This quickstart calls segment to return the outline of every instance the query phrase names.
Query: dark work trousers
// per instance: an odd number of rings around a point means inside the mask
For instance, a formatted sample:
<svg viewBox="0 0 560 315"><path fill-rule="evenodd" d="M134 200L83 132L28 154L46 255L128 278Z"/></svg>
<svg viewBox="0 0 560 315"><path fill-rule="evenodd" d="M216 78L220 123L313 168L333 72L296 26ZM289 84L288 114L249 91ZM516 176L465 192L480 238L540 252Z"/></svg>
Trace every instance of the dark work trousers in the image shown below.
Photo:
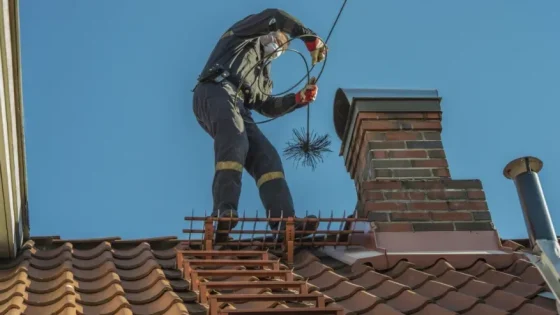
<svg viewBox="0 0 560 315"><path fill-rule="evenodd" d="M243 121L245 120L253 122L250 111L246 109L241 95L235 98L237 88L229 83L217 83L209 82L199 84L195 90L193 98L193 111L200 125L214 139L215 165L215 171L212 189L213 197L213 216L217 215L217 211L232 210L237 211L241 188L242 172L244 168L255 180L258 187L261 200L266 211L266 216L279 217L295 216L292 197L284 175L282 163L278 152L260 130L256 124Z"/></svg>

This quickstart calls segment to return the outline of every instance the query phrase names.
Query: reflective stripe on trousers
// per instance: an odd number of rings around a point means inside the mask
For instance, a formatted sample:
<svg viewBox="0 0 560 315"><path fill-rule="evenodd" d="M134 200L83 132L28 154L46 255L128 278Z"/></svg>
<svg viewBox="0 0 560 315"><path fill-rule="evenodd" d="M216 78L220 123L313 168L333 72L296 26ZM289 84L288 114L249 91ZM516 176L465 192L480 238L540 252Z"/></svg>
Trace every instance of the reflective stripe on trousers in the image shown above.
<svg viewBox="0 0 560 315"><path fill-rule="evenodd" d="M283 172L270 172L262 175L259 178L257 182L257 187L259 188L265 183L272 180L277 179L284 179L284 175Z"/></svg>
<svg viewBox="0 0 560 315"><path fill-rule="evenodd" d="M292 197L285 178L281 159L277 151L260 130L255 123L245 123L242 119L252 121L250 114L241 100L234 104L236 89L228 84L218 84L206 83L198 86L195 90L193 101L193 110L198 121L203 128L214 140L215 170L212 190L214 202L213 213L217 214L218 210L223 211L228 209L237 210L241 191L241 179L244 168L253 177L259 190L259 195L265 209L274 217L295 215Z"/></svg>
<svg viewBox="0 0 560 315"><path fill-rule="evenodd" d="M237 162L233 161L225 161L221 162L218 162L216 165L216 171L225 170L234 170L240 172L242 172L243 168L243 165Z"/></svg>

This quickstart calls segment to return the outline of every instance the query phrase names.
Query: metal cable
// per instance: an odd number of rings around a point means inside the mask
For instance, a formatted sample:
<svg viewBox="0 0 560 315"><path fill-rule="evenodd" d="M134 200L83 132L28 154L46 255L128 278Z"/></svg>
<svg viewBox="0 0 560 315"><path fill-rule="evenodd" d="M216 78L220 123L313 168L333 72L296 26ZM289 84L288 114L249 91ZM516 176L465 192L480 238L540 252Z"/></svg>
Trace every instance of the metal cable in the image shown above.
<svg viewBox="0 0 560 315"><path fill-rule="evenodd" d="M315 68L315 64L310 68L305 58L302 53L294 49L286 49L286 51L291 51L300 55L304 61L306 69L306 73L303 78L287 90L277 94L268 94L263 92L260 84L257 85L261 93L267 96L276 96L288 93L295 88L307 78L308 85L311 81L310 73ZM328 57L328 48L327 44L334 30L345 7L347 0L344 0L342 5L331 27L326 39L323 43L326 48L326 54L320 71L315 80L316 85L322 75L326 65ZM293 40L303 37L315 37L322 41L321 37L314 35L303 35L290 38L289 40L284 43L262 60L253 65L241 79L240 82L244 82L246 76L254 70L258 66L270 60L273 55L284 46L289 44ZM281 117L291 112L299 104L295 104L284 112L277 116L269 119L257 122L249 121L244 118L243 119L246 123L257 124L261 124L269 122ZM307 136L309 139L310 111L309 104L307 107ZM235 94L234 104L236 104L238 100L238 95L242 87L241 83ZM260 74L258 77L260 81Z"/></svg>

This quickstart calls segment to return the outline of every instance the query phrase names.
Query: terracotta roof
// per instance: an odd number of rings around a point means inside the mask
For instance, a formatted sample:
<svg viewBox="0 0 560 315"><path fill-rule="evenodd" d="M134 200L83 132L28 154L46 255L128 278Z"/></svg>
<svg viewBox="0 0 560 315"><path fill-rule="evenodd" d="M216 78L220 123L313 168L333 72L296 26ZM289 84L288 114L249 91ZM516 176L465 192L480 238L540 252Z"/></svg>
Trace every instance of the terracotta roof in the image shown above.
<svg viewBox="0 0 560 315"><path fill-rule="evenodd" d="M350 266L327 255L318 249L299 249L295 256L293 269L289 268L272 253L261 250L224 252L213 261L221 266L210 266L210 260L173 237L125 241L116 238L81 240L64 240L48 237L29 240L17 259L0 265L0 314L208 314L207 303L219 304L222 312L262 313L267 307L288 313L293 308L302 307L320 314L330 313L310 306L325 302L327 308L341 308L344 314L522 314L556 314L554 301L541 295L548 290L537 269L519 254L487 256L485 261L475 254L455 258L451 255L415 255L392 260L390 269L378 270L365 265ZM185 250L183 259L186 264L178 263L177 250ZM504 246L521 248L519 244L504 240ZM217 293L209 295L220 299L207 298L204 292Z"/></svg>

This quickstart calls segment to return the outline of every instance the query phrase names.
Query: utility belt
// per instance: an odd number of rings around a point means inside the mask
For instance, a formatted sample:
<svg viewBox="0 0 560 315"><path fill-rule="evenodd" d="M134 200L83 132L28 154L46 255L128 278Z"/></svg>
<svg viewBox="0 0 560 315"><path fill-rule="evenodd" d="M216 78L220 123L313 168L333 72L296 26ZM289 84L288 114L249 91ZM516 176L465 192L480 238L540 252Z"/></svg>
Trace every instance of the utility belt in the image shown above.
<svg viewBox="0 0 560 315"><path fill-rule="evenodd" d="M199 76L198 81L200 83L208 83L206 82L221 84L230 84L234 89L237 93L237 96L243 100L244 100L249 96L250 92L250 87L239 79L236 75L232 75L229 70L222 66L217 64L208 69L204 74Z"/></svg>

